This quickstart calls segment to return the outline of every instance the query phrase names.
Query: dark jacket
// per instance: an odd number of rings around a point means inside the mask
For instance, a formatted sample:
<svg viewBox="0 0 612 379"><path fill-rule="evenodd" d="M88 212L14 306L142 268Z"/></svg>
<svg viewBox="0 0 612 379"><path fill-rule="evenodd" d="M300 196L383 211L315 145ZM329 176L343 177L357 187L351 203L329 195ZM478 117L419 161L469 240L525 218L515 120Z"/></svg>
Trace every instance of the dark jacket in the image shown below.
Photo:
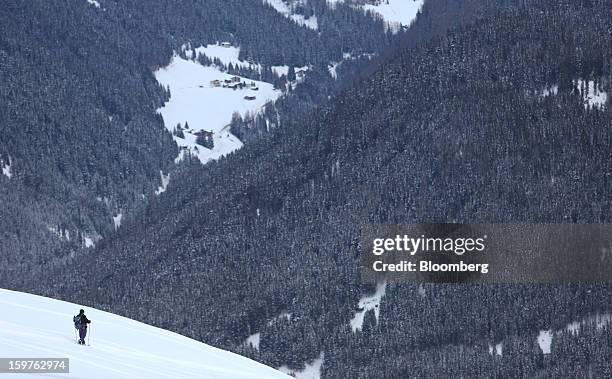
<svg viewBox="0 0 612 379"><path fill-rule="evenodd" d="M87 328L87 324L91 323L91 321L84 315L86 314L80 314L80 322L81 328Z"/></svg>

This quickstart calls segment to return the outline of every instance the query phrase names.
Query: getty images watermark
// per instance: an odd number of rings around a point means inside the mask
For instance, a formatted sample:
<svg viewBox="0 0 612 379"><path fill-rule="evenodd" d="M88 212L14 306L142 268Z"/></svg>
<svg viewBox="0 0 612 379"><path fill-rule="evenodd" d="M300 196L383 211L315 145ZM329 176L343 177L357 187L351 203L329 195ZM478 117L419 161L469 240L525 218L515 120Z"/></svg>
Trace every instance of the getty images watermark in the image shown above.
<svg viewBox="0 0 612 379"><path fill-rule="evenodd" d="M455 283L465 282L484 283L612 283L612 225L592 224L587 225L569 224L412 224L408 225L367 225L362 230L361 242L362 250L362 277L367 281L389 280L393 281Z"/></svg>

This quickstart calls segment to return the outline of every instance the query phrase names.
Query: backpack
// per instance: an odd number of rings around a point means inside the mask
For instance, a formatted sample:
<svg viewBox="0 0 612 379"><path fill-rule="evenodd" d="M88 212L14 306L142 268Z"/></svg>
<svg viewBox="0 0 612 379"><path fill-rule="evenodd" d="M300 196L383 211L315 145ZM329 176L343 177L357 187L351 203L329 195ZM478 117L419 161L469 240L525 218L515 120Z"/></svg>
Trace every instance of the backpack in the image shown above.
<svg viewBox="0 0 612 379"><path fill-rule="evenodd" d="M73 321L74 325L77 330L81 328L81 319L80 315L77 315L73 317Z"/></svg>

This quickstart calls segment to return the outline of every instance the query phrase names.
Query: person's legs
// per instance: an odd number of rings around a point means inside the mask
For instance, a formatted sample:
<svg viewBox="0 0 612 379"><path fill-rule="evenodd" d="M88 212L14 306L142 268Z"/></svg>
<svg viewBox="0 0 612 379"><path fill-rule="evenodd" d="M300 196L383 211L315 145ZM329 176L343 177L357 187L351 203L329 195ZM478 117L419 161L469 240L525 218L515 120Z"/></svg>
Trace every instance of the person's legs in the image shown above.
<svg viewBox="0 0 612 379"><path fill-rule="evenodd" d="M79 344L85 344L85 339L87 331L88 330L84 327L81 327L79 330L79 335L80 341L79 339Z"/></svg>

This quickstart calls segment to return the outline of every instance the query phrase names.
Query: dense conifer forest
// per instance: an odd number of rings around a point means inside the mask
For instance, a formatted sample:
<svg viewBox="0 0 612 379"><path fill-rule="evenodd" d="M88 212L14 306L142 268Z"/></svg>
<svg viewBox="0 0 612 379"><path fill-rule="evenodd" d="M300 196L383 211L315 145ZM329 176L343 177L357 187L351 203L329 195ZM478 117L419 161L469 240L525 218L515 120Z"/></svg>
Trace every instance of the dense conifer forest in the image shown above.
<svg viewBox="0 0 612 379"><path fill-rule="evenodd" d="M612 52L612 4L604 0L541 0L498 3L481 9L471 1L454 10L455 21L432 21L440 1L428 3L411 31L379 51L388 58L354 70L355 82L337 88L332 85L311 90L331 98L304 106L305 117L290 117L275 133L263 133L235 153L206 165L188 159L178 167L165 193L149 197L119 229L90 249L49 265L16 266L4 279L10 287L79 302L127 316L248 356L276 368L285 365L297 370L322 355L323 378L492 377L612 377L612 298L609 286L580 284L547 285L387 284L378 312L366 311L361 330L350 329L360 297L374 293L375 286L361 282L359 236L364 223L495 222L607 223L611 222L612 112L608 102L596 103L586 95L589 86L610 93ZM134 81L115 84L134 88L107 95L103 85L86 109L111 110L119 133L135 133L133 142L116 157L104 149L116 172L129 172L130 165L138 165L139 176L130 176L140 187L106 179L104 190L138 194L152 189L160 166L172 156L172 147L152 111L166 95L136 63L129 72ZM137 1L108 5L109 11L150 19L160 12L169 15L143 32L143 45L130 55L150 65L162 64L179 40L205 38L206 33L232 33L264 63L275 64L276 53L237 22L217 32L193 29L204 14L164 8L162 3L146 8ZM29 199L27 191L48 194L24 177L16 189L0 176L3 197ZM290 59L328 62L337 49L315 52L295 47ZM84 191L98 182L72 179L69 172L96 172L70 166L57 180ZM26 126L11 133L25 133L45 111L21 116L0 107L0 117L14 117ZM86 157L114 138L110 131L88 141ZM19 236L18 220L28 223L17 203L8 205L17 215L8 222ZM55 59L33 48L23 65ZM552 333L551 352L544 352L537 338L543 330ZM55 200L61 210L76 195L68 190ZM311 43L312 32L302 27L292 39ZM259 350L245 344L247 337L260 332ZM117 23L137 31L141 22L134 18ZM49 160L32 158L32 176ZM168 47L158 56L145 48L152 43ZM146 120L150 141L137 132ZM70 96L49 84L48 89L59 96ZM3 37L0 54L12 48ZM35 156L45 150L22 148ZM45 173L61 172L56 163ZM25 56L27 43L17 49ZM44 212L34 205L28 212ZM273 27L284 27L281 17ZM59 115L50 114L50 126ZM245 18L251 10L245 1ZM15 242L20 251L30 249ZM87 163L77 156L72 162Z"/></svg>
<svg viewBox="0 0 612 379"><path fill-rule="evenodd" d="M174 170L177 148L156 110L172 95L157 83L152 71L167 64L185 43L198 46L225 40L240 46L242 58L262 64L263 80L278 80L270 71L271 65L312 65L313 81L271 108L275 118L293 118L327 98L337 85L327 72L329 62L342 58L342 48L356 55L381 51L401 37L387 32L383 23L344 4L331 10L316 2L321 25L317 31L298 25L263 3L247 0L204 0L188 2L146 1L102 1L97 7L86 1L11 1L4 2L0 10L0 100L0 166L11 166L11 176L0 175L0 198L4 206L0 210L0 271L22 272L33 265L58 264L103 239L112 238L115 228L112 218L121 213L125 219L132 217L153 197L161 183L160 174Z"/></svg>

